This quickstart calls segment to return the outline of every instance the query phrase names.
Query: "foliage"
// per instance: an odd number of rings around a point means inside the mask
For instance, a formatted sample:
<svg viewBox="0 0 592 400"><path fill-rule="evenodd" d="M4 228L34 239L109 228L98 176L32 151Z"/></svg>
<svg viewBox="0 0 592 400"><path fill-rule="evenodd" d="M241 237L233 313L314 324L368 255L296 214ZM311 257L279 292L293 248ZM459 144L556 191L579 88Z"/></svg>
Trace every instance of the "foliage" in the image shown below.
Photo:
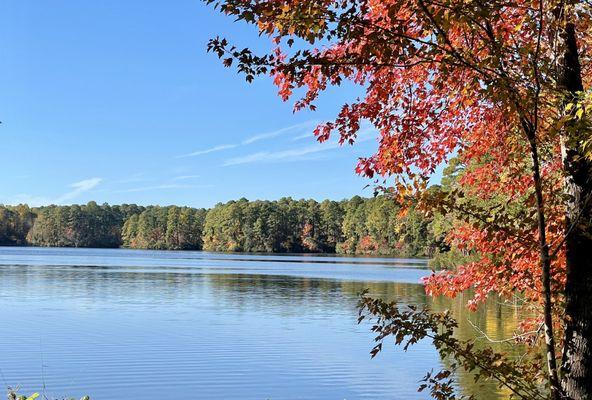
<svg viewBox="0 0 592 400"><path fill-rule="evenodd" d="M122 239L124 247L150 249L187 250L200 250L202 246L202 229L206 213L206 209L197 209L186 207L171 206L167 207L151 206L139 213L133 215L125 221L122 230Z"/></svg>
<svg viewBox="0 0 592 400"><path fill-rule="evenodd" d="M404 216L395 201L384 196L368 199L356 196L351 199L338 202L326 200L320 203L313 200L294 200L290 198L284 198L277 201L256 201L250 202L245 199L217 205L207 213L204 228L204 249L212 251L283 252L333 252L349 254L371 254L404 256L408 257L429 256L432 252L428 220L411 209Z"/></svg>
<svg viewBox="0 0 592 400"><path fill-rule="evenodd" d="M36 215L35 221L27 235L27 243L34 246L81 247L117 247L121 244L120 237L121 226L126 212L118 207L112 207L106 204L100 206L95 202L90 202L86 205L58 206L41 207L33 210Z"/></svg>
<svg viewBox="0 0 592 400"><path fill-rule="evenodd" d="M424 257L433 255L436 244L432 238L431 219L413 209L404 211L393 199L383 196L368 199L357 196L349 200L336 201L294 200L286 197L276 201L249 201L245 199L218 204L210 210L173 206L168 207L127 205L113 206L91 202L86 205L52 206L29 209L27 205L11 206L0 206L0 245L22 245L68 247L123 247L148 249L265 252L299 252L380 255L392 255L406 257Z"/></svg>
<svg viewBox="0 0 592 400"><path fill-rule="evenodd" d="M33 224L35 215L28 206L24 205L0 207L0 245L22 245L26 244L26 237Z"/></svg>
<svg viewBox="0 0 592 400"><path fill-rule="evenodd" d="M222 38L211 39L208 49L223 59L226 65L234 64L250 80L257 74L271 74L284 101L298 94L294 109L315 108L316 99L329 85L339 85L346 79L365 88L365 96L343 106L335 119L318 126L314 133L322 143L335 133L341 144L354 143L363 120L369 121L379 133L379 146L375 154L360 160L356 172L369 177L378 177L402 197L424 190L430 175L454 154L466 171L456 188L424 197L425 208L436 207L441 214L457 211L458 226L451 233L467 252L487 255L453 272L434 276L429 289L434 293L458 294L470 286L475 286L476 303L492 292L526 291L531 298L541 298L541 274L538 259L536 200L529 156L533 133L538 144L547 219L547 234L550 243L560 243L563 232L563 201L559 188L561 183L558 127L566 125L557 119L562 98L554 80L555 62L552 47L541 33L542 20L550 29L557 28L551 19L554 1L543 3L493 1L489 2L452 0L440 1L424 0L402 1L348 0L344 1L292 0L255 2L240 0L212 1L223 13L256 25L261 33L269 35L275 46L270 54L256 55L249 49L238 49ZM592 16L589 6L582 4L578 10L578 32L582 32L585 50ZM563 266L560 248L554 248L553 274L556 292L562 283ZM378 245L365 237L362 250L373 249ZM583 50L584 62L590 56Z"/></svg>
<svg viewBox="0 0 592 400"><path fill-rule="evenodd" d="M531 400L548 398L548 389L539 383L541 379L541 368L540 357L531 361L523 359L510 359L506 355L493 351L490 347L480 348L475 346L474 340L461 340L454 335L458 325L448 311L440 313L431 313L426 309L420 309L414 306L408 306L402 309L396 303L368 297L364 291L360 299L358 324L367 319L373 322L371 330L376 334L375 340L376 344L371 351L371 356L375 358L382 349L385 340L390 339L405 350L422 340L430 340L439 353L442 359L448 361L447 368L435 373L431 372L427 373L418 389L420 391L428 390L433 398L442 400L477 399L474 394L467 397L458 395L455 390L454 373L459 369L473 373L475 381L484 380L495 381L499 387L511 393L509 398Z"/></svg>
<svg viewBox="0 0 592 400"><path fill-rule="evenodd" d="M592 173L589 106L592 63L592 2L585 0L521 0L510 2L503 0L280 0L276 1L206 0L237 20L254 24L262 35L270 36L274 49L263 55L231 45L225 38L213 38L207 47L228 66L235 64L248 81L261 74L271 75L283 101L298 95L293 109L316 109L316 100L325 89L349 81L364 88L364 95L344 105L333 120L320 124L314 132L321 143L335 134L340 144L354 144L362 122L369 121L379 134L379 145L375 153L359 160L356 171L404 199L419 192L422 210L454 216L455 222L447 237L449 243L478 258L454 270L434 274L427 282L428 293L454 296L470 288L475 295L470 304L474 308L492 292L509 296L518 291L536 308L542 309L549 374L554 399L564 395L588 399L592 390L592 348L589 341L577 339L592 335L591 311L588 306L592 284L589 259L592 227ZM425 190L431 174L455 155L464 169L457 186L442 190ZM560 389L553 330L565 322L564 380ZM378 245L363 236L359 242L363 248L374 249Z"/></svg>

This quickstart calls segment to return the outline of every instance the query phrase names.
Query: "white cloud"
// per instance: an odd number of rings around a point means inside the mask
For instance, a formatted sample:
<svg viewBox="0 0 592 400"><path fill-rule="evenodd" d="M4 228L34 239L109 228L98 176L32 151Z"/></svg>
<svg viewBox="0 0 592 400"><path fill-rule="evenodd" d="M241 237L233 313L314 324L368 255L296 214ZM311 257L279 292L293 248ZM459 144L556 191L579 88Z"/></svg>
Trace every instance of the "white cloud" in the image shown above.
<svg viewBox="0 0 592 400"><path fill-rule="evenodd" d="M40 196L36 196L25 193L21 193L2 200L7 204L17 205L18 204L27 204L30 206L34 207L51 204L52 202L51 198Z"/></svg>
<svg viewBox="0 0 592 400"><path fill-rule="evenodd" d="M186 154L177 156L176 158L185 158L208 154L211 153L225 150L237 147L239 146L235 144L226 144L224 145L220 145L216 146L206 149L195 151L191 153Z"/></svg>
<svg viewBox="0 0 592 400"><path fill-rule="evenodd" d="M76 182L69 186L74 189L60 196L53 201L57 204L61 204L77 197L83 193L93 189L101 183L104 179L96 177Z"/></svg>
<svg viewBox="0 0 592 400"><path fill-rule="evenodd" d="M133 174L127 178L122 179L116 182L121 183L132 183L145 182L151 180L151 179L146 177L144 173L140 172Z"/></svg>
<svg viewBox="0 0 592 400"><path fill-rule="evenodd" d="M210 187L213 185L191 185L177 184L172 183L168 184L164 184L151 186L139 187L116 191L115 193L127 193L140 192L157 190L174 189L190 189L197 188Z"/></svg>
<svg viewBox="0 0 592 400"><path fill-rule="evenodd" d="M335 149L340 147L335 135L332 141L324 143L316 143L311 145L298 148L278 151L261 151L245 155L227 159L222 166L229 166L253 163L272 162L288 162L306 159L310 159L311 155ZM355 143L363 143L372 140L376 137L376 131L372 126L366 125L358 131ZM294 140L303 138L307 136L313 137L310 133L305 135L296 136ZM346 143L343 145L349 147Z"/></svg>
<svg viewBox="0 0 592 400"><path fill-rule="evenodd" d="M244 145L250 144L258 141L279 136L283 134L297 130L302 128L307 129L312 129L312 127L317 125L317 121L311 120L313 121L308 121L276 130L271 132L263 133L252 136L246 139L241 143ZM313 135L309 131L308 135Z"/></svg>
<svg viewBox="0 0 592 400"><path fill-rule="evenodd" d="M319 123L315 120L312 120L286 127L273 131L254 135L237 144L229 144L217 145L210 148L199 150L186 154L176 156L175 158L185 158L198 156L231 149L241 146L249 145L256 142L276 137L290 132L294 132L298 130L304 129L307 131L306 136L312 136L312 128ZM298 138L305 136L302 133Z"/></svg>
<svg viewBox="0 0 592 400"><path fill-rule="evenodd" d="M195 179L200 177L200 175L180 175L182 176L177 176L172 179L173 181L188 180Z"/></svg>
<svg viewBox="0 0 592 400"><path fill-rule="evenodd" d="M228 166L261 162L284 162L300 160L312 154L318 153L338 148L340 144L336 143L327 143L325 144L320 144L299 148L274 152L268 151L264 151L250 154L243 156L228 159L223 165Z"/></svg>
<svg viewBox="0 0 592 400"><path fill-rule="evenodd" d="M95 177L76 182L69 185L71 190L55 198L43 196L36 196L24 193L18 194L12 197L7 203L10 204L16 204L25 203L31 206L39 206L53 204L61 205L76 198L82 194L91 190L98 186L103 180L102 178Z"/></svg>
<svg viewBox="0 0 592 400"><path fill-rule="evenodd" d="M303 139L309 138L314 139L315 137L312 132L308 132L294 137L290 140L293 141L297 141Z"/></svg>

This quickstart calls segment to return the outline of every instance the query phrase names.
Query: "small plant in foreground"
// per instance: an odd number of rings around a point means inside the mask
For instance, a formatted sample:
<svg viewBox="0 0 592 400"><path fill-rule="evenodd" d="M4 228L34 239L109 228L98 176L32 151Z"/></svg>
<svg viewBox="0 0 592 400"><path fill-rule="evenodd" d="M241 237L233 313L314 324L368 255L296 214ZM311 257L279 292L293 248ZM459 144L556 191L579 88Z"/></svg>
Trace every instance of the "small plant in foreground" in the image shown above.
<svg viewBox="0 0 592 400"><path fill-rule="evenodd" d="M34 393L28 396L22 395L18 393L18 389L13 389L9 387L7 396L8 400L35 400L40 398L40 394L38 393ZM90 396L84 396L79 400L90 400ZM76 400L73 398L66 398L62 400ZM47 396L42 396L44 400L51 400L46 397ZM53 400L57 400L59 399L55 399Z"/></svg>

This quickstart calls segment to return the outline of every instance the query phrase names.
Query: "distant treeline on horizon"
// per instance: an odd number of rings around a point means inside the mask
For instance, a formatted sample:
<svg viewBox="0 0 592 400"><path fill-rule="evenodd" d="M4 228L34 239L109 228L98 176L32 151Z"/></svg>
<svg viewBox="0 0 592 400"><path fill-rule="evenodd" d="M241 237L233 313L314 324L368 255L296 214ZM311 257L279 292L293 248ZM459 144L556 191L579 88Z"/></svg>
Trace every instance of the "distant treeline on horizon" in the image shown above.
<svg viewBox="0 0 592 400"><path fill-rule="evenodd" d="M286 197L276 201L249 201L245 199L219 204L210 209L170 206L140 206L132 204L112 205L90 202L84 205L30 207L26 205L0 206L0 245L59 247L87 247L177 250L198 250L232 252L307 253L327 253L387 255L406 257L429 257L441 244L430 228L431 222L413 210L403 214L396 203L382 196L367 198L356 196L348 200L336 201L294 200Z"/></svg>

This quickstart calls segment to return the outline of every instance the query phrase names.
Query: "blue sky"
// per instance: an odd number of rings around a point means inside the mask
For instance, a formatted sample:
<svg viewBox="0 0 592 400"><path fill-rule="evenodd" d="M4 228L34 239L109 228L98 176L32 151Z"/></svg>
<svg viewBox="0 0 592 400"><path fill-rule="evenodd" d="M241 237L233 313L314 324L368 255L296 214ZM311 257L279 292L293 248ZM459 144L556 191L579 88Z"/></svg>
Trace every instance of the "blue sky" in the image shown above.
<svg viewBox="0 0 592 400"><path fill-rule="evenodd" d="M4 0L0 6L0 166L0 203L60 204L83 203L92 200L103 203L173 204L208 207L218 202L243 197L251 199L275 199L285 196L298 198L339 199L358 194L371 196L371 189L363 189L370 182L355 175L354 168L358 157L371 154L376 146L376 137L368 129L359 145L341 149L333 143L319 144L313 139L312 130L316 122L331 119L342 103L354 100L360 88L344 87L329 90L319 102L317 112L292 113L292 104L280 101L270 79L262 78L249 85L234 70L224 68L215 56L206 53L206 40L217 35L226 36L238 44L265 50L269 44L250 26L234 22L196 0L124 0L83 1L79 0Z"/></svg>

